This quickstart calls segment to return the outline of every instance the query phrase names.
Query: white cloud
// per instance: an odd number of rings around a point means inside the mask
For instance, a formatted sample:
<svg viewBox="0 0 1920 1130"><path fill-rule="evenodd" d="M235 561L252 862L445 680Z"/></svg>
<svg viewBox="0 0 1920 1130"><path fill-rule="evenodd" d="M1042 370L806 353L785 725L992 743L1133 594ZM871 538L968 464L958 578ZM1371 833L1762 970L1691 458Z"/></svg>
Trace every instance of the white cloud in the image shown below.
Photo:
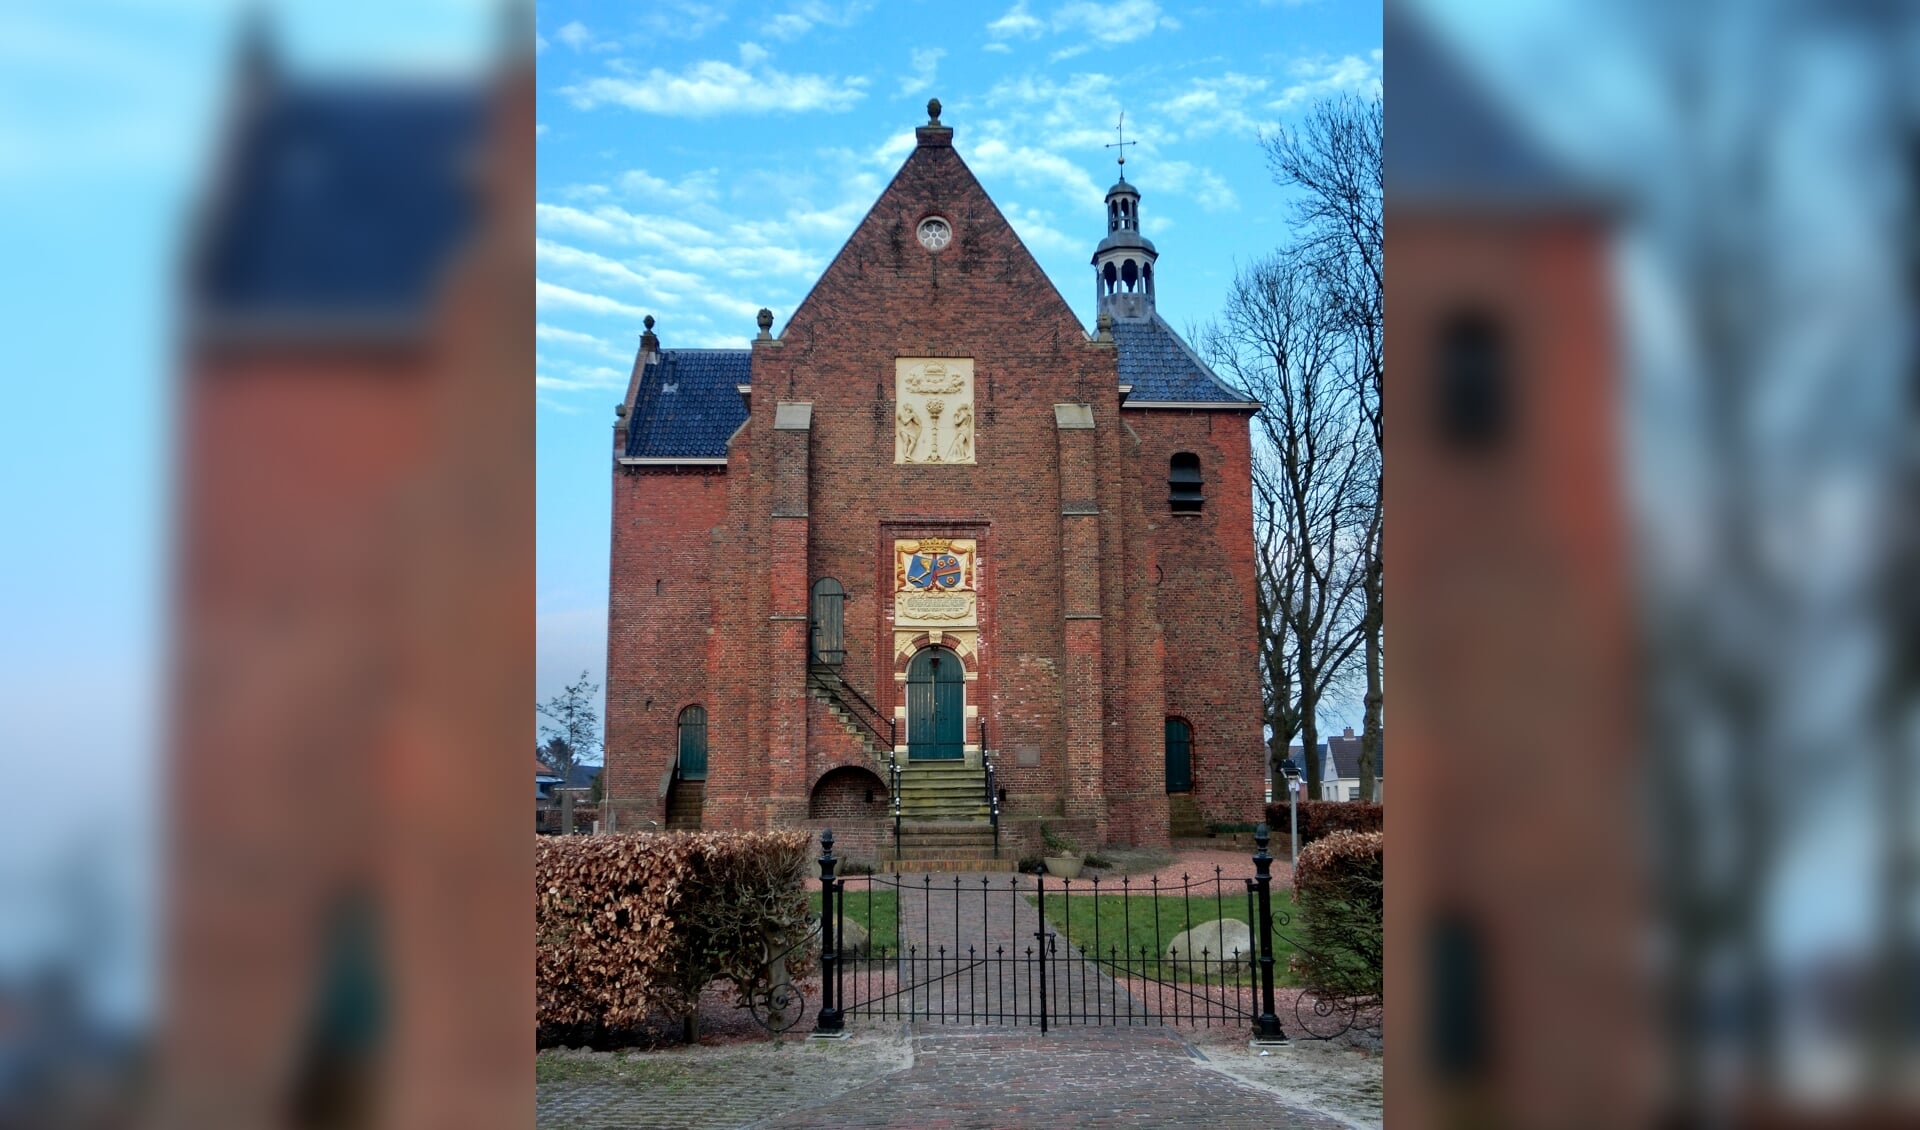
<svg viewBox="0 0 1920 1130"><path fill-rule="evenodd" d="M1036 38L1045 31L1045 23L1028 12L1026 0L1017 0L1014 6L996 20L987 25L988 34L997 39L1005 39L1015 37Z"/></svg>
<svg viewBox="0 0 1920 1130"><path fill-rule="evenodd" d="M1050 212L1010 202L1001 209L1020 238L1028 247L1061 252L1082 252L1088 246L1088 240L1070 237L1053 226L1053 217Z"/></svg>
<svg viewBox="0 0 1920 1130"><path fill-rule="evenodd" d="M1288 69L1294 81L1283 90L1280 97L1267 105L1273 110L1286 111L1316 99L1344 93L1377 96L1382 92L1381 71L1383 54L1381 49L1375 49L1363 57L1350 54L1337 59L1321 56L1297 60Z"/></svg>
<svg viewBox="0 0 1920 1130"><path fill-rule="evenodd" d="M536 137L543 136L549 131L549 126L545 123L536 123Z"/></svg>
<svg viewBox="0 0 1920 1130"><path fill-rule="evenodd" d="M766 25L768 34L783 40L793 40L816 25L839 27L850 26L873 7L869 0L853 0L836 6L820 0L806 0L786 12L774 16Z"/></svg>
<svg viewBox="0 0 1920 1130"><path fill-rule="evenodd" d="M1120 0L1104 3L1077 0L1064 6L1056 12L1052 20L1052 29L1057 32L1085 34L1101 44L1109 46L1129 42L1149 35L1162 21L1159 6L1152 0Z"/></svg>
<svg viewBox="0 0 1920 1130"><path fill-rule="evenodd" d="M1188 137L1204 136L1222 130L1245 133L1257 132L1264 125L1249 112L1249 103L1269 88L1269 80L1263 77L1228 72L1217 77L1194 79L1186 90L1156 107L1170 119L1183 124Z"/></svg>
<svg viewBox="0 0 1920 1130"><path fill-rule="evenodd" d="M549 48L549 42L542 36L536 34L536 40L535 44L536 54L543 54Z"/></svg>
<svg viewBox="0 0 1920 1130"><path fill-rule="evenodd" d="M1001 42L992 42L983 45L982 51L993 53L1010 53L1012 49L1008 44Z"/></svg>
<svg viewBox="0 0 1920 1130"><path fill-rule="evenodd" d="M592 41L593 37L590 31L580 22L576 20L565 25L556 32L555 38L576 52L585 49Z"/></svg>
<svg viewBox="0 0 1920 1130"><path fill-rule="evenodd" d="M536 310L567 310L637 320L645 316L645 312L636 307L599 295L575 290L535 279Z"/></svg>
<svg viewBox="0 0 1920 1130"><path fill-rule="evenodd" d="M625 354L605 340L593 335L563 328L540 321L536 326L536 341L577 348L615 359L624 359Z"/></svg>
<svg viewBox="0 0 1920 1130"><path fill-rule="evenodd" d="M1207 211L1220 211L1238 208L1237 196L1226 182L1211 170L1183 161L1157 159L1139 166L1134 178L1142 188L1158 194L1189 197Z"/></svg>
<svg viewBox="0 0 1920 1130"><path fill-rule="evenodd" d="M1013 7L985 28L996 42L1018 38L1036 39L1048 32L1086 37L1093 42L1073 45L1053 53L1053 61L1078 55L1093 45L1112 46L1143 38L1158 28L1177 29L1180 21L1164 15L1155 0L1075 0L1060 7L1047 19L1038 18L1028 9L1027 0L1019 0ZM988 49L1004 47L1003 43L988 45Z"/></svg>
<svg viewBox="0 0 1920 1130"><path fill-rule="evenodd" d="M914 49L910 54L909 74L902 78L901 95L912 95L927 90L936 80L939 60L947 54L945 48Z"/></svg>
<svg viewBox="0 0 1920 1130"><path fill-rule="evenodd" d="M642 198L651 203L661 202L683 204L712 201L717 197L718 169L709 169L687 175L676 182L669 182L638 168L621 174L618 183L623 193L632 198Z"/></svg>
<svg viewBox="0 0 1920 1130"><path fill-rule="evenodd" d="M716 60L694 63L676 75L656 67L643 77L603 76L560 90L583 110L609 103L648 113L677 116L700 117L731 113L846 111L865 96L865 77L835 78L821 75L789 74L767 67L739 67Z"/></svg>
<svg viewBox="0 0 1920 1130"><path fill-rule="evenodd" d="M739 45L739 53L742 66L750 68L766 60L769 56L769 52L757 44L749 42Z"/></svg>
<svg viewBox="0 0 1920 1130"><path fill-rule="evenodd" d="M1104 194L1081 165L1051 151L1025 146L1015 146L997 138L990 138L972 147L965 156L972 167L987 175L1005 175L1023 187L1046 186L1056 187L1081 202L1102 200Z"/></svg>

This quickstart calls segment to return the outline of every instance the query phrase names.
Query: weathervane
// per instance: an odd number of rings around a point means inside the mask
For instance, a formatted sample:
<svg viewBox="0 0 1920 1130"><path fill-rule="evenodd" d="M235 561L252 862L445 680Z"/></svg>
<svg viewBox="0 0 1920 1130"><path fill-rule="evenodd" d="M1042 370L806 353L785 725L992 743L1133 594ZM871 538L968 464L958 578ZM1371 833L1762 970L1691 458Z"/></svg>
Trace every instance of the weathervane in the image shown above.
<svg viewBox="0 0 1920 1130"><path fill-rule="evenodd" d="M1120 148L1118 163L1121 167L1121 179L1124 181L1125 147L1129 145L1137 145L1137 142L1125 141L1123 132L1124 122L1124 109L1120 114L1116 128L1117 142L1106 144L1107 148Z"/></svg>

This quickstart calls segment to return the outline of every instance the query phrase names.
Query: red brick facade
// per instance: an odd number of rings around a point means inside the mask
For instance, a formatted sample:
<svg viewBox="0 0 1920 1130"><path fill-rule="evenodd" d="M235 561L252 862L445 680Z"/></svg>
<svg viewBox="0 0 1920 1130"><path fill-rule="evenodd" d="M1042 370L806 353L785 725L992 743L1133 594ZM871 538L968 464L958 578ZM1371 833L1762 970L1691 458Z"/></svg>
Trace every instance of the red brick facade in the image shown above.
<svg viewBox="0 0 1920 1130"><path fill-rule="evenodd" d="M975 542L978 650L962 650L970 743L983 723L1014 844L1036 836L1041 818L1089 842L1165 843L1168 830L1163 726L1171 714L1193 722L1193 793L1209 821L1251 821L1260 811L1263 750L1254 622L1248 407L1125 409L1114 341L1091 337L951 146L949 130L931 128L777 339L765 334L752 349L748 419L726 445L724 465L617 459L614 474L606 752L608 794L617 810L656 820L675 759L674 719L690 703L707 708L709 763L703 826L716 828L857 821L868 807L847 766L864 766L884 788L886 763L807 691L809 585L829 576L845 587L845 682L889 718L903 701L905 661L894 628L894 540L939 536ZM895 461L896 358L971 358L977 463L903 464ZM1199 514L1171 513L1166 478L1174 451L1200 455L1207 501ZM915 227L934 214L951 221L952 243L934 252L920 246ZM943 643L935 628L912 640L911 649ZM624 412L634 413L646 346Z"/></svg>

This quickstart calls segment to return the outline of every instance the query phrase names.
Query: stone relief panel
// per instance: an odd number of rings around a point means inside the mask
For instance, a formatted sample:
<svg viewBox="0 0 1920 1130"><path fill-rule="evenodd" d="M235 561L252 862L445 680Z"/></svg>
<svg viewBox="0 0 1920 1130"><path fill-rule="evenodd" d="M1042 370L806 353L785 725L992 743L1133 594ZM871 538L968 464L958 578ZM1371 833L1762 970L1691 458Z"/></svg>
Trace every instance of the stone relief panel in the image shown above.
<svg viewBox="0 0 1920 1130"><path fill-rule="evenodd" d="M922 628L977 628L976 543L973 539L928 538L894 541L895 581L895 629Z"/></svg>
<svg viewBox="0 0 1920 1130"><path fill-rule="evenodd" d="M970 358L897 358L896 363L896 464L975 464L976 435L973 411L974 395L973 366Z"/></svg>

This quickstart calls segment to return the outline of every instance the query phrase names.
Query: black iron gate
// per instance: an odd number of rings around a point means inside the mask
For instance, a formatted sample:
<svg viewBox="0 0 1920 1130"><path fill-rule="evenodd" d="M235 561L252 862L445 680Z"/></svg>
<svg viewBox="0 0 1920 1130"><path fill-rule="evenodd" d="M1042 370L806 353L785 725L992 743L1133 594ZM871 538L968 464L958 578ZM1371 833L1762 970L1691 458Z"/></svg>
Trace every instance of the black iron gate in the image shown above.
<svg viewBox="0 0 1920 1130"><path fill-rule="evenodd" d="M1079 881L1001 873L836 875L831 831L822 834L822 1001L815 1032L837 1034L850 1019L911 1020L934 1024L1027 1026L1126 1025L1245 1026L1258 1038L1326 1037L1353 1026L1353 1002L1330 1002L1289 990L1295 1020L1284 1032L1276 1011L1277 950L1298 948L1298 942L1277 931L1289 917L1274 908L1266 827L1260 827L1251 876L1229 876L1221 869L1173 882Z"/></svg>

